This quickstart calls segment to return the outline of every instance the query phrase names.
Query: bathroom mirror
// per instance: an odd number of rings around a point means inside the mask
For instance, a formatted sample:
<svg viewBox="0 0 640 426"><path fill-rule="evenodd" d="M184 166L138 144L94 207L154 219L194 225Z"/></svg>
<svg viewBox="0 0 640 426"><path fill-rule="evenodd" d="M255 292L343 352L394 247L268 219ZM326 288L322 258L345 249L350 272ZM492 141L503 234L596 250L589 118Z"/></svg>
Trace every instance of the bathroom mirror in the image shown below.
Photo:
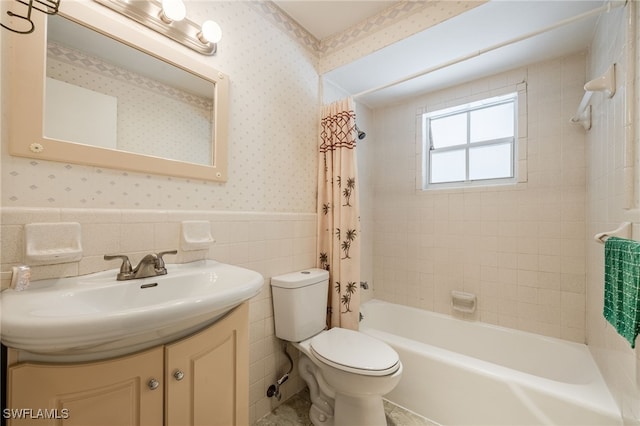
<svg viewBox="0 0 640 426"><path fill-rule="evenodd" d="M227 181L228 77L211 67L205 59L170 40L165 40L97 4L81 2L64 2L59 16L38 15L34 33L26 37L10 36L9 72L10 76L9 147L12 155L142 172L216 181Z"/></svg>

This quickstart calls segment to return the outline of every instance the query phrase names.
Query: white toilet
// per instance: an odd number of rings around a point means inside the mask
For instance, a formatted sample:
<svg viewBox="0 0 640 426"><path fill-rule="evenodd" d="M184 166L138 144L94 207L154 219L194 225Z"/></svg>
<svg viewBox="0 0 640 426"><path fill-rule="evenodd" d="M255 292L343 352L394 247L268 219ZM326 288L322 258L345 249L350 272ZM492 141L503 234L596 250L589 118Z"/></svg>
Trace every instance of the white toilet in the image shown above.
<svg viewBox="0 0 640 426"><path fill-rule="evenodd" d="M309 387L312 405L309 416L314 425L357 426L386 426L382 396L391 391L399 382L402 372L402 365L398 355L388 344L357 331L339 328L326 329L326 303L328 295L329 273L322 269L310 269L274 277L271 281L274 309L275 331L278 338L291 342L300 350L299 372Z"/></svg>

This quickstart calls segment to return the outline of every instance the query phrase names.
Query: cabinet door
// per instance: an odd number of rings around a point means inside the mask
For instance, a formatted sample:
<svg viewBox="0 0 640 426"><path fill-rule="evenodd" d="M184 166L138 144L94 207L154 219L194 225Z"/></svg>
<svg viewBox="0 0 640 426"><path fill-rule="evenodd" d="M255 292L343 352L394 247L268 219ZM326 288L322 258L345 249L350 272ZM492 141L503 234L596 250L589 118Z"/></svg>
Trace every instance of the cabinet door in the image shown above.
<svg viewBox="0 0 640 426"><path fill-rule="evenodd" d="M111 360L77 364L43 364L23 363L8 367L8 411L3 411L3 416L10 418L9 426L21 425L106 426L163 425L163 347L158 347L144 352ZM157 379L158 387L154 389L149 388L148 384L151 379Z"/></svg>
<svg viewBox="0 0 640 426"><path fill-rule="evenodd" d="M244 425L248 424L248 303L244 303L209 328L192 336L165 346L166 378L166 393L165 418L167 426L187 426Z"/></svg>

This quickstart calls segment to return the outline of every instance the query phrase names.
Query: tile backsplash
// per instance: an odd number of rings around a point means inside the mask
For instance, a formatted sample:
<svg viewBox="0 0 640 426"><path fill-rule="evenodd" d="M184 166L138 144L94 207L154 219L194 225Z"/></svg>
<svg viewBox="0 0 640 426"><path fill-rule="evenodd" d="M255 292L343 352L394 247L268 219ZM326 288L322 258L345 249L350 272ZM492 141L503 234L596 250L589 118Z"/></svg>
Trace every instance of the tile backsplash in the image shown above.
<svg viewBox="0 0 640 426"><path fill-rule="evenodd" d="M182 263L206 258L245 267L261 273L265 280L263 291L250 301L250 397L252 421L269 412L276 401L266 397L266 388L289 367L280 342L274 335L273 313L269 281L272 276L314 266L316 247L316 215L311 213L269 213L161 210L72 209L41 208L3 208L1 219L2 249L0 258L2 271L10 271L12 266L24 263L24 225L32 223L76 222L80 224L84 257L78 262L32 267L32 280L79 275L120 267L118 261L105 261L102 255L120 253L128 255L135 265L146 253L174 249L179 249L177 256L165 256L166 263ZM207 250L180 251L181 222L186 220L209 221L214 242ZM292 377L283 389L285 399L300 389L303 384L294 370ZM2 274L2 287L6 288L10 282L10 272Z"/></svg>

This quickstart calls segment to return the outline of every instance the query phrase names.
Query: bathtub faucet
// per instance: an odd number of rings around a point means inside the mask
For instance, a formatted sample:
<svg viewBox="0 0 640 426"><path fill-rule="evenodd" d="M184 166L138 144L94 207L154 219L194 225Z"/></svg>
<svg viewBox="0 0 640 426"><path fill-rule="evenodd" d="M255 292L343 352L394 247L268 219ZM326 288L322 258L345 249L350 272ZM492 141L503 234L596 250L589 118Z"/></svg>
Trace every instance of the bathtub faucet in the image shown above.
<svg viewBox="0 0 640 426"><path fill-rule="evenodd" d="M365 281L361 281L360 283L360 287L365 290L368 290L369 288L368 283Z"/></svg>

